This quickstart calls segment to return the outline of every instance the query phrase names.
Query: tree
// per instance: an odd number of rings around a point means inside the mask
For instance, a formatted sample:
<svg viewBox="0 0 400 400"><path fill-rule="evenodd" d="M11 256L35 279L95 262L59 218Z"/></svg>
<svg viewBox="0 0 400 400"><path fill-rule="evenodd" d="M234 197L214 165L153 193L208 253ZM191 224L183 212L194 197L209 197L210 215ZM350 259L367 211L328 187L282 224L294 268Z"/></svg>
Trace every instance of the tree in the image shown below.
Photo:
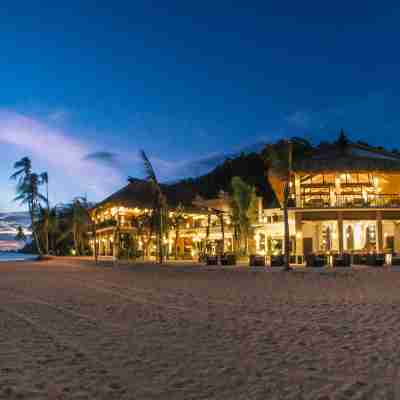
<svg viewBox="0 0 400 400"><path fill-rule="evenodd" d="M27 240L27 238L21 225L17 227L17 232L15 236L15 240L17 241L26 242Z"/></svg>
<svg viewBox="0 0 400 400"><path fill-rule="evenodd" d="M39 188L41 180L38 174L32 172L32 166L31 161L28 157L24 157L15 163L14 166L15 171L10 178L17 181L17 185L16 189L17 195L14 200L20 202L21 205L27 205L31 221L31 228L34 239L39 255L42 254L39 237L37 229L36 218L41 202L46 201L45 197L40 193Z"/></svg>
<svg viewBox="0 0 400 400"><path fill-rule="evenodd" d="M225 251L225 229L224 216L224 212L219 210L218 215L220 221L221 235L222 240L221 253L223 255Z"/></svg>
<svg viewBox="0 0 400 400"><path fill-rule="evenodd" d="M169 219L170 225L174 228L175 232L175 241L174 246L175 258L177 261L178 257L178 243L180 236L180 229L182 225L185 221L186 219L184 215L184 210L183 205L179 204L175 211L172 214Z"/></svg>
<svg viewBox="0 0 400 400"><path fill-rule="evenodd" d="M133 217L132 221L132 225L135 227L137 235L139 238L142 244L143 256L143 260L148 254L148 249L151 242L151 238L153 233L154 226L152 214L148 213L144 213L137 216Z"/></svg>
<svg viewBox="0 0 400 400"><path fill-rule="evenodd" d="M205 250L206 254L210 254L211 252L211 248L209 239L210 235L211 223L211 214L210 210L208 210L207 217L207 226L206 231Z"/></svg>
<svg viewBox="0 0 400 400"><path fill-rule="evenodd" d="M74 248L77 255L84 255L87 244L87 233L91 224L88 211L89 207L86 199L82 197L78 197L73 200L72 203L68 204L63 211L62 217L64 226L63 231L57 242L59 243L69 236L72 236Z"/></svg>
<svg viewBox="0 0 400 400"><path fill-rule="evenodd" d="M46 172L44 172L40 174L40 177L41 183L46 185L46 200L47 208L50 209L49 198L48 184L49 180L48 177L48 173Z"/></svg>
<svg viewBox="0 0 400 400"><path fill-rule="evenodd" d="M48 254L55 249L55 239L56 235L60 233L59 230L59 223L56 208L51 209L51 208L39 206L38 220L37 223L39 236L46 254Z"/></svg>
<svg viewBox="0 0 400 400"><path fill-rule="evenodd" d="M157 178L153 166L145 153L142 149L140 152L141 159L142 159L147 181L151 184L153 195L153 199L152 214L155 219L156 223L157 249L159 264L163 263L164 258L163 249L163 239L165 231L166 219L167 204L165 196L162 191L161 187Z"/></svg>
<svg viewBox="0 0 400 400"><path fill-rule="evenodd" d="M277 197L281 204L283 210L284 230L284 262L285 270L291 270L290 265L290 238L288 214L288 210L290 194L290 188L293 184L292 179L292 172L293 164L306 156L307 153L313 149L308 141L300 138L293 138L290 140L282 140L274 144L266 146L263 153L267 167L269 180L274 188Z"/></svg>
<svg viewBox="0 0 400 400"><path fill-rule="evenodd" d="M26 177L28 177L32 172L32 167L31 160L27 157L23 157L22 159L14 163L14 169L18 170L16 171L12 174L10 178L14 180L18 180L18 183L21 184L25 181Z"/></svg>
<svg viewBox="0 0 400 400"><path fill-rule="evenodd" d="M257 210L257 199L254 187L248 185L239 177L233 177L231 182L232 188L232 199L231 203L232 215L232 222L237 231L239 240L239 248L242 249L245 254L248 254L248 241L251 224L255 218Z"/></svg>

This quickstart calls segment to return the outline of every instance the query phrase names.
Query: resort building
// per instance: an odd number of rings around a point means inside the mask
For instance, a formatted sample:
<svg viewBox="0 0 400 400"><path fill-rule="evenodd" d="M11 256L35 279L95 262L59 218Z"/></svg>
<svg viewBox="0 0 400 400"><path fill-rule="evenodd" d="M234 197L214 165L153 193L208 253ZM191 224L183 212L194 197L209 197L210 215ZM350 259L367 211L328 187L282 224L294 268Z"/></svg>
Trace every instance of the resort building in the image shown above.
<svg viewBox="0 0 400 400"><path fill-rule="evenodd" d="M357 143L337 143L325 144L313 149L310 155L294 163L290 176L289 217L290 249L291 263L302 263L308 254L333 254L400 253L400 154ZM219 254L235 251L235 230L231 220L230 197L222 192L217 198L205 200L190 191L178 191L174 185L161 185L168 205L168 226L163 242L164 254L171 258L195 259L202 254ZM156 250L155 230L151 228L152 208L155 196L150 183L134 179L122 189L101 202L92 210L91 215L96 227L95 232L99 255L119 257L154 257ZM257 201L258 207L257 218L253 221L249 243L249 253L269 256L282 255L284 232L283 213L281 207L267 208L265 199L259 197ZM270 176L270 182L278 200L281 196L284 182ZM94 236L91 241L92 249L95 241Z"/></svg>
<svg viewBox="0 0 400 400"><path fill-rule="evenodd" d="M233 229L230 216L229 197L222 191L217 198L206 200L191 193L178 192L173 186L163 185L163 192L167 200L168 224L163 242L163 252L167 258L192 259L198 258L202 254L220 254L234 250ZM102 256L113 256L117 258L138 257L152 258L156 256L156 237L152 219L152 209L154 202L154 194L151 184L143 180L135 179L130 181L128 185L96 205L90 213L95 226L91 241L92 250L96 239L98 254Z"/></svg>
<svg viewBox="0 0 400 400"><path fill-rule="evenodd" d="M387 253L400 252L400 155L357 143L338 143L323 145L313 150L311 155L294 164L290 182L289 217L291 244L291 255L301 261L306 254L331 253ZM265 210L266 249L273 254L281 251L283 235L282 211L278 209ZM276 193L282 192L283 183L276 179L270 179Z"/></svg>

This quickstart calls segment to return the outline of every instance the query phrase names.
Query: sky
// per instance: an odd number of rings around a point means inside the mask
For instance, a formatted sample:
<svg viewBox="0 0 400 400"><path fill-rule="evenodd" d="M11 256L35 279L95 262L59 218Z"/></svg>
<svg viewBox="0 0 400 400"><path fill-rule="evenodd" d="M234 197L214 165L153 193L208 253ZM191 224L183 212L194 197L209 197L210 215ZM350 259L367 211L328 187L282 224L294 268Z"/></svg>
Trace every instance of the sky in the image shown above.
<svg viewBox="0 0 400 400"><path fill-rule="evenodd" d="M99 200L124 185L128 176L143 177L138 151L144 149L152 161L161 180L171 180L190 174L192 166L202 160L237 151L254 143L270 142L282 137L303 136L315 142L334 139L342 127L352 139L399 149L400 54L397 50L400 39L400 6L390 1L345 2L207 1L196 2L180 1L80 1L58 2L51 1L11 2L5 0L0 11L0 59L1 63L0 118L0 213L21 209L13 201L15 184L9 180L14 162L24 156L30 157L37 172L48 171L51 203L65 202L84 194L92 201Z"/></svg>

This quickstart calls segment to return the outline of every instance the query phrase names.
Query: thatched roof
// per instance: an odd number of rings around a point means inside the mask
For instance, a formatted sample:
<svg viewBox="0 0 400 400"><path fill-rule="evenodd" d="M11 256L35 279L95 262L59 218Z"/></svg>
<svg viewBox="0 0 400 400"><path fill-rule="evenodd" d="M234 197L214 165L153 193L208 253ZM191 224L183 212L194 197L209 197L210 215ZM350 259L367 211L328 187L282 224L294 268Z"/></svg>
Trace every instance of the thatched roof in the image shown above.
<svg viewBox="0 0 400 400"><path fill-rule="evenodd" d="M194 205L203 209L213 210L215 212L222 212L226 213L231 211L231 205L230 207L231 200L230 195L221 192L219 196L211 199L205 199L198 196L192 201Z"/></svg>
<svg viewBox="0 0 400 400"><path fill-rule="evenodd" d="M154 206L154 190L152 184L146 181L139 179L132 179L126 186L111 195L96 205L96 208L104 206L111 206L131 208L150 209ZM161 185L163 192L167 199L167 204L170 209L174 209L180 205L183 206L186 212L191 212L195 213L203 211L200 207L192 204L196 194L188 190L178 189L172 185Z"/></svg>
<svg viewBox="0 0 400 400"><path fill-rule="evenodd" d="M345 144L336 143L322 145L312 151L310 156L296 162L294 166L294 171L302 173L356 172L396 172L400 173L400 155L380 149L369 146L356 143L347 143Z"/></svg>

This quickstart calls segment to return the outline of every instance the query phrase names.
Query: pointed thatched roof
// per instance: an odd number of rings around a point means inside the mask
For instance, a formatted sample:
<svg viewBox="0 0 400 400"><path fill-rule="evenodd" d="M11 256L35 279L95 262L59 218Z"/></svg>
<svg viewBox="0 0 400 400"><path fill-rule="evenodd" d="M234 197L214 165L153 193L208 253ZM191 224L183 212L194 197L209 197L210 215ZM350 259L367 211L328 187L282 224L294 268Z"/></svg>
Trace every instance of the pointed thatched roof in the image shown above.
<svg viewBox="0 0 400 400"><path fill-rule="evenodd" d="M302 173L315 173L344 172L383 172L400 173L400 155L364 144L341 141L331 144L322 144L313 150L310 156L296 162L294 166L294 171Z"/></svg>
<svg viewBox="0 0 400 400"><path fill-rule="evenodd" d="M152 184L144 180L138 179L131 179L129 183L124 187L111 195L96 205L96 208L104 206L111 206L131 208L150 209L154 206L154 190ZM175 186L171 185L161 185L162 190L167 199L168 208L172 209L177 208L180 204L184 208L186 212L195 213L203 211L199 206L196 206L192 203L195 198L196 194L188 190L184 190L181 186L179 189Z"/></svg>

